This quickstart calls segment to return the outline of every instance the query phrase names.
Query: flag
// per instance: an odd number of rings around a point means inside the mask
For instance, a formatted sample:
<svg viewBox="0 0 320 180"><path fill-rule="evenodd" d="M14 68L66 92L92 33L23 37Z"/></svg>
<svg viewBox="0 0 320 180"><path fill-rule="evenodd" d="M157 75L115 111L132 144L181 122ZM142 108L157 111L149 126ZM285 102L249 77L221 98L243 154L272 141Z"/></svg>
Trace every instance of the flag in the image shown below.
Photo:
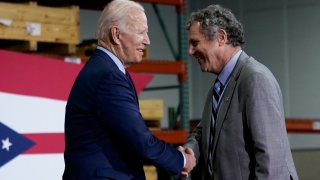
<svg viewBox="0 0 320 180"><path fill-rule="evenodd" d="M78 64L67 63L62 60L45 57L38 55L34 55L9 51L0 50L0 141L0 180L28 179L37 180L52 180L61 179L63 173L64 167L63 153L64 149L64 123L65 107L67 99L75 78L83 66ZM153 75L131 73L134 82L139 94L151 80Z"/></svg>

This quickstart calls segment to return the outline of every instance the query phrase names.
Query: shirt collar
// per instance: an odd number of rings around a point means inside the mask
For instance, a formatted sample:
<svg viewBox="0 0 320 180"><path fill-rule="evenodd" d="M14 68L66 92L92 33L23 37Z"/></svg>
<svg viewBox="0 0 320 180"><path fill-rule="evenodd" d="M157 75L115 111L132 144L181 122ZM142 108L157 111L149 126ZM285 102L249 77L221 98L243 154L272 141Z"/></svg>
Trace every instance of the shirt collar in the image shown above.
<svg viewBox="0 0 320 180"><path fill-rule="evenodd" d="M241 48L230 60L225 66L221 72L218 76L219 81L221 82L223 86L225 86L235 66L237 62L242 51Z"/></svg>
<svg viewBox="0 0 320 180"><path fill-rule="evenodd" d="M126 72L124 66L121 61L120 61L118 57L116 57L113 53L106 49L100 46L97 46L97 50L98 49L104 52L111 57L111 58L117 66L119 69L119 70L125 74L126 74Z"/></svg>

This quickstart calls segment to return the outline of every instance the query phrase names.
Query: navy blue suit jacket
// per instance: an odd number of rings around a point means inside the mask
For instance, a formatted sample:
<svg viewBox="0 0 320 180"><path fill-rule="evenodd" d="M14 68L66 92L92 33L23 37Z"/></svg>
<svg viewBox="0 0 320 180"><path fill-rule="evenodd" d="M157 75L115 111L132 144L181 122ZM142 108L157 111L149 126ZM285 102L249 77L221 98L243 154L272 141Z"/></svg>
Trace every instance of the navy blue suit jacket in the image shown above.
<svg viewBox="0 0 320 180"><path fill-rule="evenodd" d="M143 168L143 163L150 163L173 174L179 174L183 167L183 155L174 148L153 136L146 126L144 121L140 113L134 87L131 81L125 74L121 72L111 58L103 51L97 49L81 71L75 81L71 91L69 97L66 107L65 124L65 141L66 145L64 154L65 164L65 170L63 176L63 180L71 180L80 179L87 180L103 178L124 180L129 179L141 180L145 179Z"/></svg>

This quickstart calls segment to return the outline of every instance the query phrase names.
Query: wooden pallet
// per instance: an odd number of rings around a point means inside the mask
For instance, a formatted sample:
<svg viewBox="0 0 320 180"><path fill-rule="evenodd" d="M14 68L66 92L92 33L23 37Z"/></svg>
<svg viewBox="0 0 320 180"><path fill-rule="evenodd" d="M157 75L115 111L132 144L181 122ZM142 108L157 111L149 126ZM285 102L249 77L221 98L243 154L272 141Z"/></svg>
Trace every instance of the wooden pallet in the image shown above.
<svg viewBox="0 0 320 180"><path fill-rule="evenodd" d="M9 49L25 51L25 50L34 51L38 51L39 49L40 43L51 44L55 44L54 48L59 47L64 50L68 53L76 53L76 45L79 44L80 38L79 15L79 7L76 6L61 8L39 6L34 1L27 4L13 3L8 3L0 2L0 44L1 48L6 47Z"/></svg>
<svg viewBox="0 0 320 180"><path fill-rule="evenodd" d="M139 99L139 105L141 114L144 119L147 126L148 127L151 129L160 129L161 127L161 121L164 115L164 103L162 99Z"/></svg>

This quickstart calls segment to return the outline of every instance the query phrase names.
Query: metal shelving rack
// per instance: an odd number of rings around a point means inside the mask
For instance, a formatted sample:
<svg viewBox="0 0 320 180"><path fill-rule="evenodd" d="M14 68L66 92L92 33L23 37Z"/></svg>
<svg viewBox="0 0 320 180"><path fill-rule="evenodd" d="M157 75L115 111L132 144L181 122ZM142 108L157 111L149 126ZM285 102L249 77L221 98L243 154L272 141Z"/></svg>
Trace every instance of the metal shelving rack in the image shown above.
<svg viewBox="0 0 320 180"><path fill-rule="evenodd" d="M187 132L189 132L189 89L187 73L188 66L187 59L188 59L187 55L188 51L187 46L187 37L185 29L186 17L186 8L184 0L137 0L140 2L148 3L152 3L153 7L165 36L171 51L175 58L175 61L155 60L143 61L142 63L131 66L128 70L130 71L139 72L157 73L164 74L175 74L178 76L179 84L179 96L180 101L177 110L176 114L180 115L180 122L181 128ZM160 15L158 8L156 4L174 5L178 14L178 42L178 52L175 51L169 37L168 33Z"/></svg>

